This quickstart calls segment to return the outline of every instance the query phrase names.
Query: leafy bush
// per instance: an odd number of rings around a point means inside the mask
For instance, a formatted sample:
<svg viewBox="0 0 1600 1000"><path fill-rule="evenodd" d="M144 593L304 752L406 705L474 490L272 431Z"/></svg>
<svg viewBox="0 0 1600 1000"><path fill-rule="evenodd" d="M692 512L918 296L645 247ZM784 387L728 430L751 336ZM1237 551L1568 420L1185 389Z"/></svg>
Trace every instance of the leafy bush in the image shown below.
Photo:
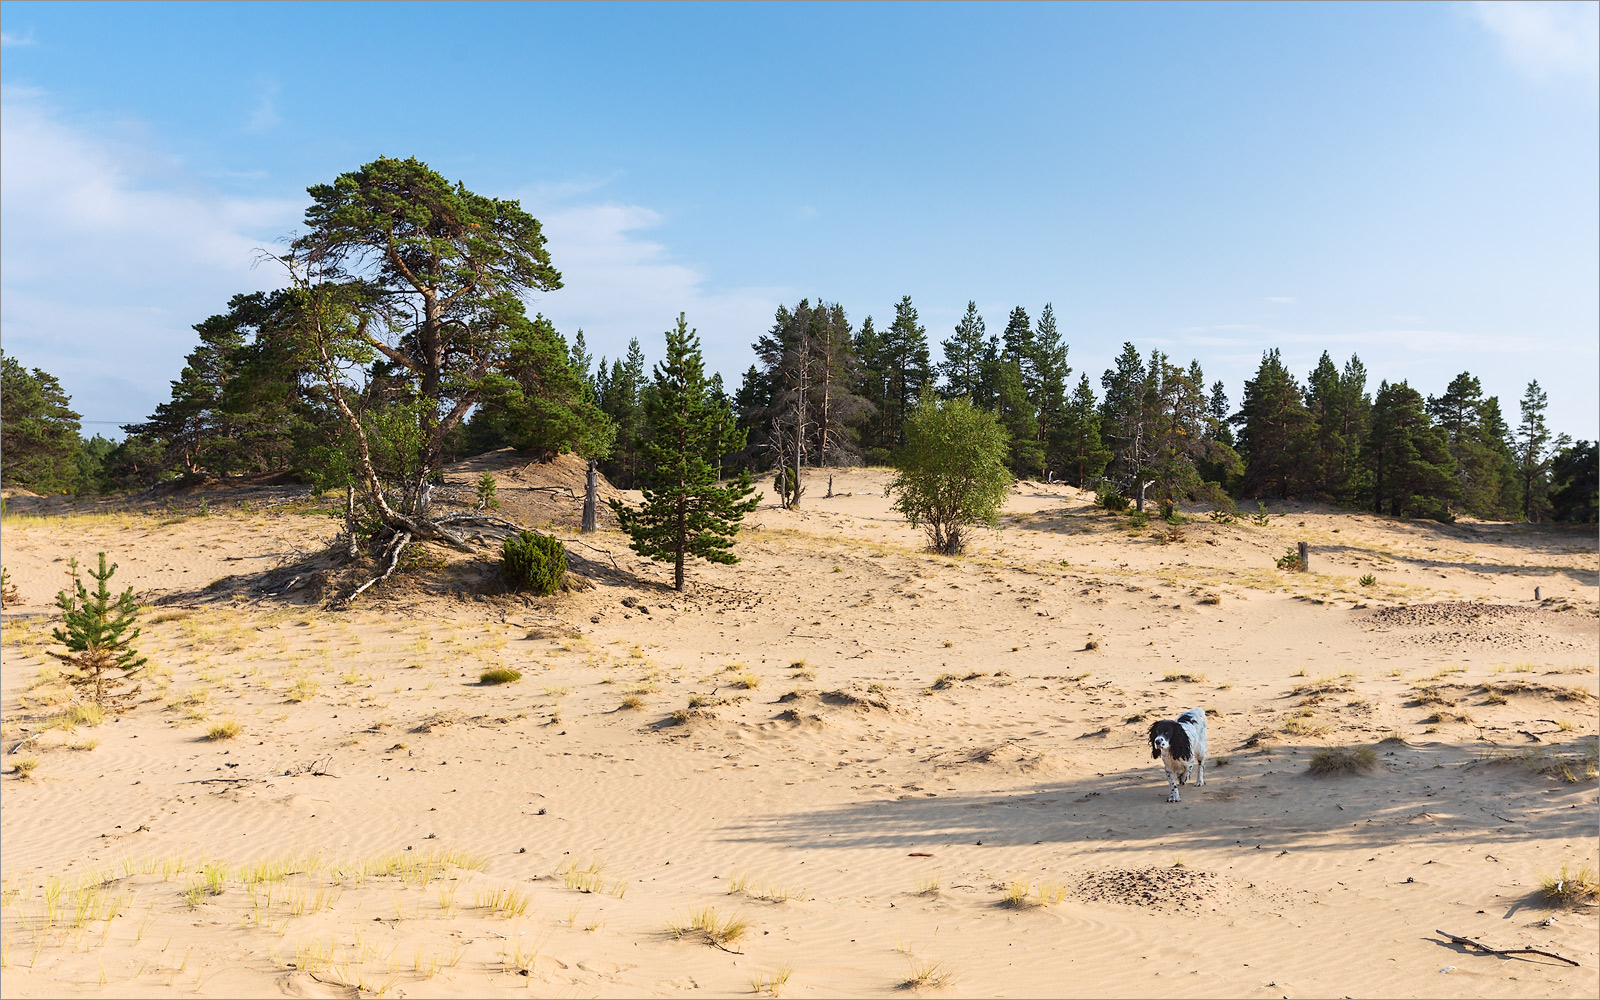
<svg viewBox="0 0 1600 1000"><path fill-rule="evenodd" d="M906 423L907 445L897 460L896 473L886 492L897 497L894 506L913 526L925 528L933 550L947 555L962 552L966 527L994 523L1014 480L1006 464L1008 456L1008 434L993 414L981 409L962 397L942 401L929 394L922 399Z"/></svg>
<svg viewBox="0 0 1600 1000"><path fill-rule="evenodd" d="M529 590L542 595L554 594L565 582L567 567L564 545L556 538L525 530L505 539L502 558L502 573L508 585L514 589Z"/></svg>
<svg viewBox="0 0 1600 1000"><path fill-rule="evenodd" d="M1114 484L1103 482L1097 489L1094 504L1110 513L1119 513L1127 509L1129 505L1129 501Z"/></svg>
<svg viewBox="0 0 1600 1000"><path fill-rule="evenodd" d="M1138 531L1145 529L1147 527L1149 518L1147 512L1135 510L1128 514L1129 525L1133 530Z"/></svg>

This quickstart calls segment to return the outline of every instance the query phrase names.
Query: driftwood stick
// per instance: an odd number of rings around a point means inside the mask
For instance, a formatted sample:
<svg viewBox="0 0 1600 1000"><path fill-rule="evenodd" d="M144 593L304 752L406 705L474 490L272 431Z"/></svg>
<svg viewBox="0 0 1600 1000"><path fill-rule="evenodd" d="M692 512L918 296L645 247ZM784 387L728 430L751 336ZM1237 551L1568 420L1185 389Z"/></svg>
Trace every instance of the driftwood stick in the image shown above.
<svg viewBox="0 0 1600 1000"><path fill-rule="evenodd" d="M1436 929L1437 933L1449 939L1454 943L1475 947L1486 953L1506 957L1527 954L1537 955L1554 959L1578 968L1581 963L1548 951L1532 948L1496 949L1473 939L1451 934L1442 930Z"/></svg>

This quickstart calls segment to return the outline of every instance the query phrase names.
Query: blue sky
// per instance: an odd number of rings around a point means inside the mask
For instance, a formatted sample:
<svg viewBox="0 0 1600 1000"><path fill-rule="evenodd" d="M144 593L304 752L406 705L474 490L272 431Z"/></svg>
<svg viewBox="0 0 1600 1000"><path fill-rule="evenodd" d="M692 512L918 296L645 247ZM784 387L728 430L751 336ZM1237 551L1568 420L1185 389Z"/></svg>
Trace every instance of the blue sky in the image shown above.
<svg viewBox="0 0 1600 1000"><path fill-rule="evenodd" d="M709 361L735 384L778 303L821 297L884 321L901 295L912 295L937 351L971 298L997 333L1012 305L1054 304L1076 368L1097 380L1124 340L1201 362L1235 400L1264 348L1277 346L1302 377L1326 348L1340 361L1358 352L1372 373L1436 394L1462 369L1476 373L1512 419L1529 378L1546 386L1556 429L1596 438L1600 329L1600 143L1595 4L876 5L0 4L0 327L7 353L59 375L88 420L142 419L166 394L194 340L190 325L223 308L229 294L280 282L252 253L297 227L307 188L382 155L418 157L482 194L518 198L542 220L567 287L532 302L570 336L581 325L595 354L615 355L636 335L653 361L678 310L700 330Z"/></svg>

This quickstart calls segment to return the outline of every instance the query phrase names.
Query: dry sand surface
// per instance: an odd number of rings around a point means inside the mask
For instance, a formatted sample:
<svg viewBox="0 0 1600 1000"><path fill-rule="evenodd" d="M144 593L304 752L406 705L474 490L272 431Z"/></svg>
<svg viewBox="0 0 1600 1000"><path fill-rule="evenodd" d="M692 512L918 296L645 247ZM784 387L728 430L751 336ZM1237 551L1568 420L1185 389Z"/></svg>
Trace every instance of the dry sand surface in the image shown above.
<svg viewBox="0 0 1600 1000"><path fill-rule="evenodd" d="M935 557L888 506L880 469L811 477L802 512L763 507L739 540L739 566L692 565L687 593L669 590L670 568L637 560L613 528L585 538L615 556L576 546L576 589L537 601L499 591L492 538L477 556L417 547L406 571L342 614L320 610L302 589L271 597L339 527L309 501L273 502L274 490L190 492L131 510L13 500L3 526L3 559L21 593L5 614L0 842L4 996L944 995L1594 997L1600 953L1595 906L1545 907L1539 877L1596 863L1597 550L1593 529L1404 521L1312 507L1275 508L1269 525L1214 523L1196 511L1173 539L1159 519L1137 534L1072 488L1019 483L998 530L979 532L965 558ZM69 555L89 563L103 548L150 607L142 643L154 666L135 709L100 724L62 724L70 697L47 662L50 603ZM542 471L502 455L454 471L458 489L490 467L509 512L573 540L576 509L570 463ZM1195 705L1211 713L1208 781L1173 804L1143 736L1149 723ZM1310 758L1325 747L1373 747L1371 773L1316 778ZM1580 962L1481 955L1439 937L1436 928L1503 948L1534 946ZM1310 573L1279 572L1273 560L1300 539L1313 547ZM479 674L498 665L522 671L515 683L482 685Z"/></svg>

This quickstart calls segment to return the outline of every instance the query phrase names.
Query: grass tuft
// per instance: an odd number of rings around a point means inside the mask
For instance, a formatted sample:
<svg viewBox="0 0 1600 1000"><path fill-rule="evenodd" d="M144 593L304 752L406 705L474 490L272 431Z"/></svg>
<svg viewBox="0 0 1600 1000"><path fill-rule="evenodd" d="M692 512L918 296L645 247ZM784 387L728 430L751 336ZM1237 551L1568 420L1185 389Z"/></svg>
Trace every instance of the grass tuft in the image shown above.
<svg viewBox="0 0 1600 1000"><path fill-rule="evenodd" d="M954 979L954 973L942 962L927 962L911 959L907 978L897 984L897 988L903 990L917 990L931 988L939 988L950 984Z"/></svg>
<svg viewBox="0 0 1600 1000"><path fill-rule="evenodd" d="M1593 903L1600 898L1600 883L1597 879L1596 868L1584 863L1573 872L1564 862L1556 875L1542 875L1540 879L1540 894L1547 907L1573 908Z"/></svg>
<svg viewBox="0 0 1600 1000"><path fill-rule="evenodd" d="M1023 909L1041 908L1061 902L1066 898L1067 890L1058 884L1042 883L1036 886L1026 880L1010 882L1000 905L1012 908Z"/></svg>
<svg viewBox="0 0 1600 1000"><path fill-rule="evenodd" d="M1312 753L1309 766L1309 773L1321 777L1346 776L1370 773L1376 768L1378 760L1376 751L1370 747L1350 748L1337 747L1319 749Z"/></svg>
<svg viewBox="0 0 1600 1000"><path fill-rule="evenodd" d="M206 738L211 741L218 741L231 739L238 735L241 730L240 724L234 720L227 720L213 725L209 728Z"/></svg>
<svg viewBox="0 0 1600 1000"><path fill-rule="evenodd" d="M500 667L484 671L480 676L480 683L484 685L497 685L514 682L520 680L522 676L521 672L511 668Z"/></svg>

